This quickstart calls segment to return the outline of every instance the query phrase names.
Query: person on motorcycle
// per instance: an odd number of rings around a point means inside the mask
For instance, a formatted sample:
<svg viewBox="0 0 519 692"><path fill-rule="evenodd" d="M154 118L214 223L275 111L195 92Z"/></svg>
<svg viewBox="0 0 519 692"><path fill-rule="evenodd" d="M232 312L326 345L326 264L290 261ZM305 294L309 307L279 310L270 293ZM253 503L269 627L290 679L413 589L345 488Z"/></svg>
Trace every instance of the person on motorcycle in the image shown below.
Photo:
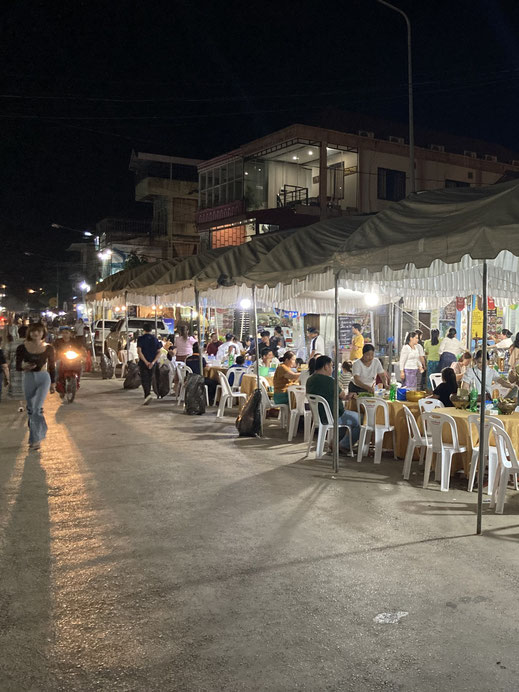
<svg viewBox="0 0 519 692"><path fill-rule="evenodd" d="M54 341L53 346L55 351L56 369L56 388L61 398L63 398L65 393L65 386L64 379L62 375L64 368L62 363L65 353L70 350L77 352L81 356L77 362L78 374L78 388L80 377L81 365L86 355L85 349L80 341L72 335L71 327L65 326L60 328L59 332L60 336ZM67 362L67 367L71 366Z"/></svg>

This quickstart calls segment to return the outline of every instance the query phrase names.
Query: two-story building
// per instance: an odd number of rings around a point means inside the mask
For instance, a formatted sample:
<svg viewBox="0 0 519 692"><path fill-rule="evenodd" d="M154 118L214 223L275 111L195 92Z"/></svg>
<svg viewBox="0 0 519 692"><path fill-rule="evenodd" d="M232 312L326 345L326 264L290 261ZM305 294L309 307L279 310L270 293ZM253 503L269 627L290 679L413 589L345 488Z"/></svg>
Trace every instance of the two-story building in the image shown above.
<svg viewBox="0 0 519 692"><path fill-rule="evenodd" d="M133 151L130 162L130 168L135 174L135 199L139 202L146 202L153 205L152 234L154 244L162 245L164 249L163 257L170 258L187 256L197 253L199 238L196 227L196 216L198 201L198 179L197 166L201 164L201 160L158 154Z"/></svg>
<svg viewBox="0 0 519 692"><path fill-rule="evenodd" d="M218 247L241 244L257 234L288 228L301 227L327 217L353 213L368 213L380 211L411 192L409 182L409 148L405 138L405 128L377 121L379 132L370 129L349 131L295 124L239 147L235 150L199 164L199 207L197 225L202 247ZM435 133L425 132L417 135L415 154L416 190L493 184L510 172L519 172L519 155L496 145ZM371 122L364 118L358 122Z"/></svg>

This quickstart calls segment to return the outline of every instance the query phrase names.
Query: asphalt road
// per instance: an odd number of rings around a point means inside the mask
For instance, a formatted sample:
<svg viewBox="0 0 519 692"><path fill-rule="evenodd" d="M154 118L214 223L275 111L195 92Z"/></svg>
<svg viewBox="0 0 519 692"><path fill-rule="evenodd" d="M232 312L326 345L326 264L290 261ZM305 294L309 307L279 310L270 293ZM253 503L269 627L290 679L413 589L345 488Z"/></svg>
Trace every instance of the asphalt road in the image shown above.
<svg viewBox="0 0 519 692"><path fill-rule="evenodd" d="M402 463L386 457L380 466L346 460L338 478L331 477L328 463L305 460L302 441L290 445L272 423L264 440L237 439L232 417L188 417L166 400L141 407L141 392L123 392L120 381L85 380L74 405L61 405L55 395L45 403L50 432L41 453L28 453L26 421L11 402L0 403L0 692L67 691L211 692L294 691L508 691L518 689L518 583L519 497L509 496L503 516L497 517L485 506L484 536L475 536L475 494L469 495L460 481L446 494L433 485L424 491L416 473L409 484L401 480Z"/></svg>

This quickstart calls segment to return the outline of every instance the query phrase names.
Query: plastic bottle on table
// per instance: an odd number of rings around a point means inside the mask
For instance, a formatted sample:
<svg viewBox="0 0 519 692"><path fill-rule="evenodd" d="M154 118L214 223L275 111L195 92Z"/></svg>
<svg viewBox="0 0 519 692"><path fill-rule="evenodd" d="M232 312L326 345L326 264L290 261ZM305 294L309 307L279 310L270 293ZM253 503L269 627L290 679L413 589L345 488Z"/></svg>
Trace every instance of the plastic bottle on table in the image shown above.
<svg viewBox="0 0 519 692"><path fill-rule="evenodd" d="M389 397L390 401L396 401L397 397L397 389L398 387L395 374L394 371L391 375L390 386Z"/></svg>

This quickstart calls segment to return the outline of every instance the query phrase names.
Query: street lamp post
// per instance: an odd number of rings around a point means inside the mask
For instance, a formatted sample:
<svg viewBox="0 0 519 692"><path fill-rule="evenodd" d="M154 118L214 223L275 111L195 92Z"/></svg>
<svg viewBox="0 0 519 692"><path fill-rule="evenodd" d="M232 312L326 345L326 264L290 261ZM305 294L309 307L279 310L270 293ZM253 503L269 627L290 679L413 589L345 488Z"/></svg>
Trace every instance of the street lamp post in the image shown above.
<svg viewBox="0 0 519 692"><path fill-rule="evenodd" d="M407 28L407 41L408 63L408 100L409 122L409 143L410 173L409 171L411 192L416 192L415 169L414 144L414 117L413 94L412 63L411 30L411 23L406 13L386 0L376 0L381 4L385 5L402 16L406 22Z"/></svg>

